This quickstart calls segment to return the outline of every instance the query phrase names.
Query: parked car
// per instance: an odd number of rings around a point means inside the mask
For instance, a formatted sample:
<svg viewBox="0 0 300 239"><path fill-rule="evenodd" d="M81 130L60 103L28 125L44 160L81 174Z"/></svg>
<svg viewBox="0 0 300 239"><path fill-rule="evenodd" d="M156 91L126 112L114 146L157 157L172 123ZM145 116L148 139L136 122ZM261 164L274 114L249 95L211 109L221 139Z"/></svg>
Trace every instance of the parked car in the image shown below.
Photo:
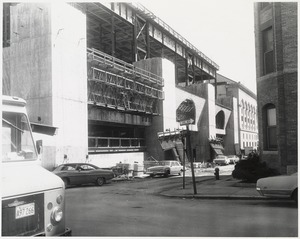
<svg viewBox="0 0 300 239"><path fill-rule="evenodd" d="M234 155L229 155L228 157L227 155L229 162L229 164L233 164L237 163L240 159L238 156Z"/></svg>
<svg viewBox="0 0 300 239"><path fill-rule="evenodd" d="M112 170L108 170L102 169L94 165L87 163L70 163L66 164L63 164L54 169L53 173L60 177L64 182L66 187L70 185L78 185L94 183L95 184L101 186L106 183L108 183L114 176L114 172L113 174Z"/></svg>
<svg viewBox="0 0 300 239"><path fill-rule="evenodd" d="M271 197L291 198L297 202L298 198L298 173L293 173L295 174L287 175L276 176L264 178L259 179L256 184L256 189L262 196Z"/></svg>
<svg viewBox="0 0 300 239"><path fill-rule="evenodd" d="M201 168L202 167L202 163L200 162L194 162L193 165L194 168Z"/></svg>
<svg viewBox="0 0 300 239"><path fill-rule="evenodd" d="M152 177L158 175L167 177L170 175L181 175L181 173L183 170L183 166L177 161L159 161L157 164L157 165L150 167L147 169L146 174L148 174Z"/></svg>
<svg viewBox="0 0 300 239"><path fill-rule="evenodd" d="M229 160L227 156L222 155L218 155L213 161L214 164L219 165L227 165L229 164Z"/></svg>

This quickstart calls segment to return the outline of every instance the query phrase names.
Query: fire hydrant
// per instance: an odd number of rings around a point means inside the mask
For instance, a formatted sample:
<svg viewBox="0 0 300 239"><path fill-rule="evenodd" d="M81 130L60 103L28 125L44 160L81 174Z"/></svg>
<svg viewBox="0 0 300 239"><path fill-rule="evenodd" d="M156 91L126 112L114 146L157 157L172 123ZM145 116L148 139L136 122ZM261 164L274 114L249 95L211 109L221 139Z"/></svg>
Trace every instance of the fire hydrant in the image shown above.
<svg viewBox="0 0 300 239"><path fill-rule="evenodd" d="M214 173L216 180L219 180L219 168L215 168L215 173Z"/></svg>

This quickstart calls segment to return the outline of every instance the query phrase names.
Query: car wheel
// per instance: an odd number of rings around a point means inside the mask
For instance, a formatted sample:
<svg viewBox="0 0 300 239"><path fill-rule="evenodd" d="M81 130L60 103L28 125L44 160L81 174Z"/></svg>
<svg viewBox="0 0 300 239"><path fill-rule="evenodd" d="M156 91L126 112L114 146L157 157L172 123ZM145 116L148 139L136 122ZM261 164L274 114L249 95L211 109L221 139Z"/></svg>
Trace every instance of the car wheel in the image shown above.
<svg viewBox="0 0 300 239"><path fill-rule="evenodd" d="M170 173L169 171L166 171L164 175L164 177L168 177Z"/></svg>
<svg viewBox="0 0 300 239"><path fill-rule="evenodd" d="M97 178L97 181L96 182L98 186L102 186L105 182L105 179L101 177Z"/></svg>
<svg viewBox="0 0 300 239"><path fill-rule="evenodd" d="M297 204L298 200L298 189L295 189L293 193L292 194L292 198Z"/></svg>
<svg viewBox="0 0 300 239"><path fill-rule="evenodd" d="M68 178L62 178L63 181L65 185L65 189L66 188L69 186L69 182Z"/></svg>
<svg viewBox="0 0 300 239"><path fill-rule="evenodd" d="M178 175L181 176L181 171L179 171Z"/></svg>

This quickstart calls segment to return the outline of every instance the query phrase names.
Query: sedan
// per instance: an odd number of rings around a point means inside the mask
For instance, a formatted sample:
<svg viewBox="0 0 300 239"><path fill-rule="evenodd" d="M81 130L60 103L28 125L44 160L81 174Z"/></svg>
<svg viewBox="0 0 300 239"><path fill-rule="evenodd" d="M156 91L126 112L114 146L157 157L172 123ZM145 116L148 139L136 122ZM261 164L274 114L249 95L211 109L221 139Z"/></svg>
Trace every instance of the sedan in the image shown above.
<svg viewBox="0 0 300 239"><path fill-rule="evenodd" d="M230 164L233 164L237 163L240 159L238 156L234 155L229 155L228 157L227 155Z"/></svg>
<svg viewBox="0 0 300 239"><path fill-rule="evenodd" d="M227 156L222 155L218 155L213 161L214 164L219 165L227 165L229 164L229 160Z"/></svg>
<svg viewBox="0 0 300 239"><path fill-rule="evenodd" d="M70 185L77 185L88 184L92 183L101 186L106 183L110 181L114 176L113 172L110 170L105 170L98 167L94 165L86 163L69 163L67 164L63 164L54 169L53 173L60 177L64 182L66 187Z"/></svg>
<svg viewBox="0 0 300 239"><path fill-rule="evenodd" d="M262 178L257 181L256 188L259 193L263 196L270 197L291 198L297 202L298 198L298 173L293 173L295 174L288 175L274 176L272 177Z"/></svg>
<svg viewBox="0 0 300 239"><path fill-rule="evenodd" d="M172 174L173 175L181 175L181 173L183 170L183 166L177 161L159 161L157 164L157 165L150 167L147 169L146 174L150 175L152 177L158 175L167 177Z"/></svg>

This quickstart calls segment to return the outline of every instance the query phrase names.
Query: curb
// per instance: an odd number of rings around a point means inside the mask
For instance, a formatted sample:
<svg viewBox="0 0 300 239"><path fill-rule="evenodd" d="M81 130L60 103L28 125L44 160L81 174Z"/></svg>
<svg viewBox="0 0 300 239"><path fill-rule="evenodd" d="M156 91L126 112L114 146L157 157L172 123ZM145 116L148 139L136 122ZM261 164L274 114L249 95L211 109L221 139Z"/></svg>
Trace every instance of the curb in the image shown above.
<svg viewBox="0 0 300 239"><path fill-rule="evenodd" d="M261 196L248 196L234 195L236 196L230 195L180 195L160 194L163 196L168 197L172 197L186 199L184 198L205 199L217 199L222 200L226 199L231 200L269 200L273 198L269 198Z"/></svg>

